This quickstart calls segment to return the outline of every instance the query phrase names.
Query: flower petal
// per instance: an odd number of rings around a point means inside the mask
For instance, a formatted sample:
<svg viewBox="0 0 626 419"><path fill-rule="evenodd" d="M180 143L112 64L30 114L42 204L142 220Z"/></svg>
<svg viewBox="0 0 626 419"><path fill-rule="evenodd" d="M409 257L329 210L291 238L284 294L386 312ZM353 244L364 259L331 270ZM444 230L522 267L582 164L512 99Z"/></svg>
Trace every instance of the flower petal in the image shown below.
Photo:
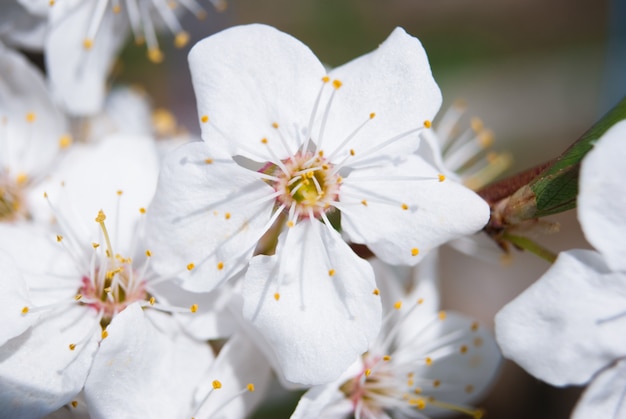
<svg viewBox="0 0 626 419"><path fill-rule="evenodd" d="M39 417L51 412L68 403L79 393L85 381L95 353L98 347L99 333L95 333L98 326L96 312L82 306L73 305L42 316L42 320L26 332L4 344L0 350L0 417L27 418ZM75 350L70 349L69 344L76 344Z"/></svg>
<svg viewBox="0 0 626 419"><path fill-rule="evenodd" d="M367 262L357 257L336 232L331 231L316 220L304 220L283 234L275 256L258 256L253 259L246 274L242 293L244 298L244 317L251 321L265 338L276 355L277 360L287 381L305 384L318 384L328 382L336 378L353 363L356 356L366 351L378 332L381 320L381 305L379 297L374 294L375 284L372 270Z"/></svg>
<svg viewBox="0 0 626 419"><path fill-rule="evenodd" d="M194 418L241 418L248 417L267 392L271 376L271 370L269 364L260 354L254 342L244 334L238 334L229 339L221 350L217 358L206 376L206 388L200 388L197 394L205 397L203 405L199 407ZM221 388L206 397L204 395L212 389L212 382L215 378L222 384ZM252 384L253 388L248 388L248 384Z"/></svg>
<svg viewBox="0 0 626 419"><path fill-rule="evenodd" d="M296 39L269 26L255 24L230 28L198 42L192 49L189 55L190 68L201 121L206 116L208 121L202 124L202 136L205 141L213 141L215 137L226 138L232 155L242 155L257 161L271 161L267 146L259 141L265 137L271 142L280 144L279 132L271 125L277 122L291 149L291 153L281 150L280 159L295 153L297 141L308 127L310 116L325 73L325 69L309 48Z"/></svg>
<svg viewBox="0 0 626 419"><path fill-rule="evenodd" d="M72 147L62 165L31 192L33 203L38 197L41 207L35 209L37 218L48 221L51 215L47 204L41 197L45 191L58 212L55 216L63 216L71 222L72 228L77 234L81 245L90 246L92 241L101 242L101 232L94 220L100 210L104 211L109 226L115 226L114 244L130 245L136 235L135 225L141 217L140 208L147 207L153 196L156 186L158 171L158 159L153 140L148 137L119 134L113 134L99 143L85 144L78 144ZM131 249L125 248L115 248L116 253L127 254Z"/></svg>
<svg viewBox="0 0 626 419"><path fill-rule="evenodd" d="M615 365L601 372L595 377L578 402L572 415L572 419L603 418L621 418L626 417L626 361L621 360Z"/></svg>
<svg viewBox="0 0 626 419"><path fill-rule="evenodd" d="M182 333L169 335L161 329L174 327L174 320L166 314L150 312L150 316L157 315L151 320L138 303L134 303L114 317L107 329L108 337L102 341L85 386L85 396L92 418L130 417L189 417L193 412L193 394L196 387L205 376L213 359L210 349L207 344L192 340Z"/></svg>
<svg viewBox="0 0 626 419"><path fill-rule="evenodd" d="M587 239L599 252L603 254L608 264L613 270L626 271L626 222L623 217L626 212L626 191L624 187L624 180L626 176L626 167L623 163L626 159L626 120L616 124L610 129L595 143L594 147L587 155L582 162L580 178L580 191L578 199L578 216Z"/></svg>
<svg viewBox="0 0 626 419"><path fill-rule="evenodd" d="M330 152L334 152L341 142L374 113L375 117L345 148L346 154L357 140L358 146L367 149L395 136L421 129L425 120L432 120L439 109L442 100L441 93L433 78L426 54L419 40L398 27L390 35L376 50L330 71L331 78L340 80L342 84L335 95L326 126L323 142L327 144ZM416 135L412 135L413 151L420 145Z"/></svg>
<svg viewBox="0 0 626 419"><path fill-rule="evenodd" d="M417 155L411 155L394 164L389 163L379 166L355 170L345 177L340 194L340 209L342 213L342 229L352 242L365 244L383 261L392 264L415 265L430 250L456 237L474 233L483 227L489 218L489 207L478 195L461 185L448 180L439 181L437 171Z"/></svg>
<svg viewBox="0 0 626 419"><path fill-rule="evenodd" d="M253 172L241 167L228 157L218 156L202 141L181 146L165 158L155 198L148 212L148 244L153 252L153 268L164 275L171 275L177 271L186 272L185 266L192 268L182 285L192 291L209 291L244 268L254 249L255 244L267 228L274 202L271 196L275 191Z"/></svg>
<svg viewBox="0 0 626 419"><path fill-rule="evenodd" d="M555 263L539 280L514 300L505 306L496 316L496 336L505 356L512 359L534 376L554 385L582 384L587 382L595 373L615 360L626 355L626 336L620 332L626 329L626 316L624 310L626 291L624 274L611 273L600 255L596 252L583 250L571 250L560 254Z"/></svg>
<svg viewBox="0 0 626 419"><path fill-rule="evenodd" d="M26 284L21 274L15 265L14 261L4 252L0 250L0 272L2 272L2 280L0 280L0 319L2 319L3 326L0 332L0 346L5 344L9 340L21 334L33 324L37 316L26 315L21 311L25 307L30 307L31 305Z"/></svg>
<svg viewBox="0 0 626 419"><path fill-rule="evenodd" d="M59 141L63 134L66 134L66 120L53 103L40 71L28 62L26 58L6 47L0 43L0 107L1 125L3 133L0 143L2 147L2 154L0 158L0 167L11 168L11 176L17 176L22 173L33 177L44 174L42 168L49 168L58 155Z"/></svg>
<svg viewBox="0 0 626 419"><path fill-rule="evenodd" d="M127 20L108 11L105 12L99 26L97 39L91 41L92 45L87 48L84 46L91 21L99 2L59 2L51 8L50 19L50 27L45 46L46 67L52 92L58 103L72 115L92 115L101 110L105 96L105 81L114 59L128 33L129 25Z"/></svg>

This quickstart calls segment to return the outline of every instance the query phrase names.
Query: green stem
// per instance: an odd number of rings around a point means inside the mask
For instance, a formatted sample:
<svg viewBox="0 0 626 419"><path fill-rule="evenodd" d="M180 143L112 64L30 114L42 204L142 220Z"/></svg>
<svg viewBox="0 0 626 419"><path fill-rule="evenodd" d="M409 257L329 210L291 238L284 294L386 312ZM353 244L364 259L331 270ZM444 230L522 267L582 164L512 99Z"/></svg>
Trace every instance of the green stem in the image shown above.
<svg viewBox="0 0 626 419"><path fill-rule="evenodd" d="M526 237L508 234L507 232L501 237L518 247L528 251L553 264L556 259L557 255Z"/></svg>

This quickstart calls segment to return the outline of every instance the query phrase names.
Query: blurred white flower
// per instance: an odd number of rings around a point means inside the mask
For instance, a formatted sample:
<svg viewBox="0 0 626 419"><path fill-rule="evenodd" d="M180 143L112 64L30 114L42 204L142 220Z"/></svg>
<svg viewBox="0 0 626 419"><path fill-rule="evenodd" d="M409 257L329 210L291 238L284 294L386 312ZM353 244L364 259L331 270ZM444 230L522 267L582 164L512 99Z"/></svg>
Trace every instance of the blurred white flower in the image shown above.
<svg viewBox="0 0 626 419"><path fill-rule="evenodd" d="M452 238L479 230L488 219L488 206L472 192L453 182L444 182L445 177L412 152L420 145L412 134L427 129L442 100L420 42L399 28L376 50L328 73L307 47L290 36L260 24L228 29L197 44L190 53L190 64L205 141L181 147L166 160L150 215L151 242L168 258L153 266L159 271L192 264L184 286L193 290L210 290L244 269L254 252L276 254L254 258L244 278L244 314L263 333L289 381L312 384L332 380L364 351L379 329L380 305L373 293L375 286L370 267L353 253L329 221L340 213L342 232L354 242L367 244L377 255L391 263L415 264L430 249Z"/></svg>
<svg viewBox="0 0 626 419"><path fill-rule="evenodd" d="M438 310L436 254L432 253L411 272L413 285L419 284L406 294L397 272L382 264L374 262L381 295L385 301L385 320L380 334L371 347L341 378L329 384L312 388L302 398L292 418L371 418L425 418L460 413L481 419L483 412L468 405L480 396L492 382L501 360L498 348L491 334L477 322L460 314Z"/></svg>
<svg viewBox="0 0 626 419"><path fill-rule="evenodd" d="M200 19L206 18L207 11L195 0L93 0L17 0L35 16L47 19L46 32L43 49L47 72L52 92L58 103L69 113L75 115L90 115L100 111L105 97L106 79L123 43L132 31L137 44L147 44L148 58L157 63L164 59L157 40L157 33L163 28L173 33L175 46L182 47L189 42L189 34L183 29L178 15L186 10L194 14ZM217 10L223 10L227 4L224 0L209 0Z"/></svg>
<svg viewBox="0 0 626 419"><path fill-rule="evenodd" d="M496 336L505 356L512 359L536 377L556 386L590 384L575 409L572 418L626 418L626 364L624 360L626 353L626 239L626 191L624 185L626 174L626 120L614 125L598 140L582 162L579 186L578 217L585 236L597 251L575 249L561 253L552 267L534 284L502 309L496 317Z"/></svg>
<svg viewBox="0 0 626 419"><path fill-rule="evenodd" d="M68 147L72 142L65 117L53 104L42 76L24 57L0 43L0 222L24 220L31 216L33 198L32 189L51 172L60 156L60 150Z"/></svg>

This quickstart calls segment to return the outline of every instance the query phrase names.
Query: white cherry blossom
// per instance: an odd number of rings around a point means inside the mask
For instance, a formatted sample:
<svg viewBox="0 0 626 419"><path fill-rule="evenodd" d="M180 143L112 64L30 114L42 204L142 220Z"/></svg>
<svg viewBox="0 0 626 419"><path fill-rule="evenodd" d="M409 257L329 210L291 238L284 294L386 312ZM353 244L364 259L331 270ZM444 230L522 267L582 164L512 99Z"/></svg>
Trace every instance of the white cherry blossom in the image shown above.
<svg viewBox="0 0 626 419"><path fill-rule="evenodd" d="M555 386L590 384L573 412L572 418L620 418L626 416L626 391L624 359L626 355L626 239L626 194L624 188L626 149L626 120L616 124L599 139L583 161L580 175L578 203L578 217L586 237L596 250L573 249L561 253L554 264L539 280L501 310L496 317L496 336L505 356L512 359L534 376Z"/></svg>
<svg viewBox="0 0 626 419"><path fill-rule="evenodd" d="M255 252L271 254L254 259L244 280L244 313L266 337L289 381L312 383L332 380L366 348L379 329L380 305L373 293L375 286L370 267L352 252L332 226L340 223L343 234L353 242L367 244L378 256L391 263L416 264L427 251L452 238L479 230L488 219L488 206L476 195L442 175L413 152L419 145L413 134L429 128L442 99L420 42L399 28L375 51L328 72L306 46L291 37L265 25L234 27L201 41L192 50L189 57L204 141L181 147L166 159L150 214L150 236L158 251L169 256L153 266L160 272L187 267L185 286L191 290L211 290L242 270ZM331 348L326 345L328 339L338 342Z"/></svg>

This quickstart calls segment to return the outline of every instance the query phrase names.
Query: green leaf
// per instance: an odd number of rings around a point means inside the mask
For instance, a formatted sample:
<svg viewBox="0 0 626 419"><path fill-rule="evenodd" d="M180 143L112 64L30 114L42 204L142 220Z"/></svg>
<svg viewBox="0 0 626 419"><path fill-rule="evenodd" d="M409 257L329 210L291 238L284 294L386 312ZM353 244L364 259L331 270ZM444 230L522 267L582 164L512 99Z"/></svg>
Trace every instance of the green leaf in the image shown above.
<svg viewBox="0 0 626 419"><path fill-rule="evenodd" d="M556 159L554 163L550 166L529 184L530 188L536 197L536 208L535 217L541 217L565 211L576 207L576 198L578 191L578 176L581 162L585 155L593 148L593 144L610 128L619 121L626 119L626 96L608 113L588 130L585 134Z"/></svg>

